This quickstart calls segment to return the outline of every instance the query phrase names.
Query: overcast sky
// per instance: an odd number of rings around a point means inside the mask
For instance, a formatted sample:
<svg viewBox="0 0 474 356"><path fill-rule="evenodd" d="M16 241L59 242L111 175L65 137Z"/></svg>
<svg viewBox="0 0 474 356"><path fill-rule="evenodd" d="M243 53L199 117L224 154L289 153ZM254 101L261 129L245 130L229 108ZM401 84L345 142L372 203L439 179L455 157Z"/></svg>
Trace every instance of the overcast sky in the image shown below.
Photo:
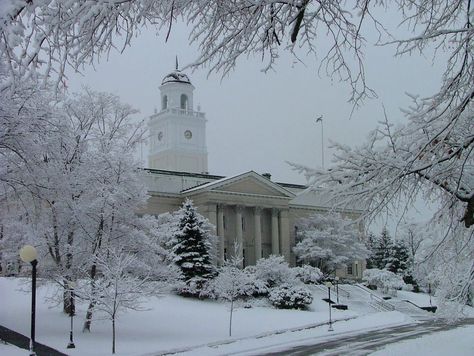
<svg viewBox="0 0 474 356"><path fill-rule="evenodd" d="M442 66L432 62L434 58L426 58L416 55L411 57L393 58L394 47L376 47L366 44L366 71L368 85L377 92L378 99L369 100L350 117L352 106L348 101L350 88L345 84L318 74L315 58L300 55L304 63L297 62L290 54L283 51L275 70L263 74L261 70L265 65L260 58L242 58L233 72L224 78L214 74L208 77L206 70L186 71L195 87L194 98L195 111L198 104L207 116L207 144L209 156L209 173L228 176L251 170L261 173L269 172L275 181L305 184L305 178L292 170L285 162L290 161L312 166L321 166L321 125L315 122L316 117L323 115L325 156L326 167L330 165L332 153L329 144L330 140L351 145L358 145L383 117L382 103L392 122L404 122L399 108L408 106L410 102L405 92L426 95L431 94L439 84ZM169 40L166 44L163 35L157 36L154 30L145 31L132 41L132 45L122 54L112 52L107 60L105 56L95 68L86 67L82 75L70 74L67 84L71 91L79 90L83 84L97 90L111 92L120 96L122 100L139 109L141 117L147 117L160 108L159 87L164 76L174 69L176 54L182 67L197 57L197 48L188 44L186 27L179 23L174 26ZM375 42L375 36L368 41Z"/></svg>

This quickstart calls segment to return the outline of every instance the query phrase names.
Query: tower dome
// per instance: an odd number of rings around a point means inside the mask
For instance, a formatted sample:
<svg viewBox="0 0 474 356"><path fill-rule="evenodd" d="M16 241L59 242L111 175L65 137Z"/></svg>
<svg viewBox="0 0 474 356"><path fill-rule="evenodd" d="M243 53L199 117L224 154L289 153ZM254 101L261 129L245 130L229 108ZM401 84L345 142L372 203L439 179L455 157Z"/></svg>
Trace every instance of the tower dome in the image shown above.
<svg viewBox="0 0 474 356"><path fill-rule="evenodd" d="M184 73L183 73L177 69L176 70L168 74L164 77L162 81L162 85L166 84L167 83L180 83L191 84L189 77Z"/></svg>
<svg viewBox="0 0 474 356"><path fill-rule="evenodd" d="M178 69L179 67L178 62L178 58L176 55L176 61L175 70L164 77L162 81L162 85L163 85L167 83L178 83L191 84L189 77L184 73L183 73Z"/></svg>

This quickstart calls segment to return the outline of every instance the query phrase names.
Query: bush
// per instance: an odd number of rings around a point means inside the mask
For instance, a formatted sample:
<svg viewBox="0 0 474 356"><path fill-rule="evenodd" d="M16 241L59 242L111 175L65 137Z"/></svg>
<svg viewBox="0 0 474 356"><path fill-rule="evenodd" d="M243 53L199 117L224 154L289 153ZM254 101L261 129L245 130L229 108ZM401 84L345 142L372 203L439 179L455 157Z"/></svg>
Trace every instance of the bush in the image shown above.
<svg viewBox="0 0 474 356"><path fill-rule="evenodd" d="M365 269L363 276L363 280L367 282L370 285L375 285L378 289L382 289L386 294L391 290L399 290L404 288L405 284L402 277L392 272L386 270L374 269Z"/></svg>
<svg viewBox="0 0 474 356"><path fill-rule="evenodd" d="M282 309L306 309L308 305L310 305L313 299L311 292L307 288L300 286L294 286L287 284L282 285L274 288L270 291L269 295L269 299L272 304L277 308Z"/></svg>
<svg viewBox="0 0 474 356"><path fill-rule="evenodd" d="M269 292L269 290L265 281L263 281L257 278L256 273L256 267L254 266L248 266L244 269L244 273L247 274L249 283L250 284L251 296L256 297L267 296Z"/></svg>
<svg viewBox="0 0 474 356"><path fill-rule="evenodd" d="M300 281L306 284L315 284L319 283L322 279L323 278L323 274L319 268L308 265L302 265L304 266L292 268L294 271L296 275L296 277L300 279Z"/></svg>
<svg viewBox="0 0 474 356"><path fill-rule="evenodd" d="M295 277L294 273L282 256L271 255L267 258L263 258L258 260L255 268L255 274L256 278L264 282L266 286L270 288L294 281Z"/></svg>

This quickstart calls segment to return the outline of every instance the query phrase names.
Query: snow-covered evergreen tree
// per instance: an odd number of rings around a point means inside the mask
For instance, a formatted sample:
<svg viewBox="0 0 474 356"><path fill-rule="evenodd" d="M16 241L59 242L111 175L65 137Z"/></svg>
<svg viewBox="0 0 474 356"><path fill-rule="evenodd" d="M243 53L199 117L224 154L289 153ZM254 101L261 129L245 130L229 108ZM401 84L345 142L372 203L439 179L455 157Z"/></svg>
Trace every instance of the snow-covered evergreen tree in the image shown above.
<svg viewBox="0 0 474 356"><path fill-rule="evenodd" d="M386 258L386 269L396 274L404 276L409 272L410 264L408 250L405 244L402 240L395 240L392 244L388 258Z"/></svg>
<svg viewBox="0 0 474 356"><path fill-rule="evenodd" d="M176 212L176 216L179 222L176 233L173 238L173 244L174 262L180 267L186 286L180 292L185 295L198 296L206 283L215 276L216 269L212 262L213 258L212 253L213 243L208 220L198 213L191 200L186 199L183 203L181 208Z"/></svg>
<svg viewBox="0 0 474 356"><path fill-rule="evenodd" d="M301 240L296 245L293 250L298 258L303 261L313 263L324 273L329 273L333 271L338 267L344 266L349 262L355 260L362 260L366 258L369 252L365 246L360 240L361 235L358 229L357 223L349 219L344 218L338 213L331 214L316 214L308 218L304 218L299 221L299 225L298 234Z"/></svg>

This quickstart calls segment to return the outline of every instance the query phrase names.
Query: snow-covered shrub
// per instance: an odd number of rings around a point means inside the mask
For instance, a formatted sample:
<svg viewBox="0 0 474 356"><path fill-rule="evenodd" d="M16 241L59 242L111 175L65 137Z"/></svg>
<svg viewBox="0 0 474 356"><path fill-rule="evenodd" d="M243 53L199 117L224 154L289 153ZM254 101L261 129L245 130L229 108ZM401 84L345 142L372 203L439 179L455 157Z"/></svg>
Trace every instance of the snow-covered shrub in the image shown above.
<svg viewBox="0 0 474 356"><path fill-rule="evenodd" d="M247 266L244 270L244 272L247 276L249 285L250 295L254 297L259 297L268 295L269 290L265 282L265 281L258 279L256 273L256 267L254 266Z"/></svg>
<svg viewBox="0 0 474 356"><path fill-rule="evenodd" d="M281 285L285 283L294 284L295 277L294 273L282 256L271 255L267 258L263 258L258 260L255 268L255 274L256 278L264 282L266 286L270 288Z"/></svg>
<svg viewBox="0 0 474 356"><path fill-rule="evenodd" d="M386 294L390 290L398 290L402 289L405 285L403 277L396 274L392 272L386 270L374 269L365 269L363 276L363 280L365 281L370 285L374 285L378 288L382 289Z"/></svg>
<svg viewBox="0 0 474 356"><path fill-rule="evenodd" d="M276 307L282 309L306 309L308 305L310 305L313 299L311 292L306 288L302 286L296 286L288 284L284 284L270 290L269 297L270 302Z"/></svg>
<svg viewBox="0 0 474 356"><path fill-rule="evenodd" d="M323 274L319 268L308 265L302 265L304 266L292 268L295 273L297 278L301 281L306 284L314 284L318 283L322 280L323 276Z"/></svg>

